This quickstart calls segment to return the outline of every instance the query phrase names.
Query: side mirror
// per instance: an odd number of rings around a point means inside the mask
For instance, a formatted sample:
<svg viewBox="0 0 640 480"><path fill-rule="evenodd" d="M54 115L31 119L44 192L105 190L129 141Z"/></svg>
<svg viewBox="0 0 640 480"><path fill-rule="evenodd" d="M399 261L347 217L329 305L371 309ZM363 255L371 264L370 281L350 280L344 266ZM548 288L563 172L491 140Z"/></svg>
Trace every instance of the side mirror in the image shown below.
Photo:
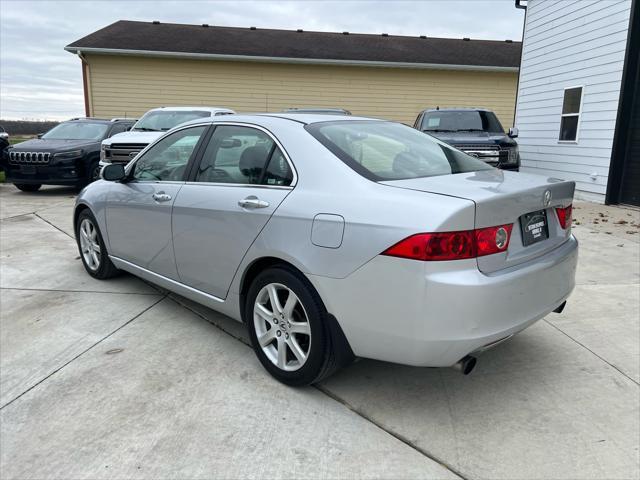
<svg viewBox="0 0 640 480"><path fill-rule="evenodd" d="M116 163L114 164L110 164L105 166L102 171L102 179L109 181L118 181L123 180L126 176L124 164Z"/></svg>
<svg viewBox="0 0 640 480"><path fill-rule="evenodd" d="M512 138L517 138L519 134L519 131L517 127L513 127L509 129L508 136Z"/></svg>
<svg viewBox="0 0 640 480"><path fill-rule="evenodd" d="M37 138L39 139L43 137L42 136L44 135L44 133L41 133L37 134Z"/></svg>

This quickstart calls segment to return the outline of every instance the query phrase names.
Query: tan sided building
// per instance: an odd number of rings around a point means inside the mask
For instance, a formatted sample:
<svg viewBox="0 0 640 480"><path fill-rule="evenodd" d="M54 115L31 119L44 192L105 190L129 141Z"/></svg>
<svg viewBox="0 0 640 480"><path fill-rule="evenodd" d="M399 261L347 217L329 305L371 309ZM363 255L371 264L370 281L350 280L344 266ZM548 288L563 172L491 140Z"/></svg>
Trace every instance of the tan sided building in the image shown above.
<svg viewBox="0 0 640 480"><path fill-rule="evenodd" d="M65 49L82 59L86 115L95 117L138 116L151 108L162 106L197 105L228 107L240 112L276 112L288 107L336 107L350 110L353 114L385 118L412 124L420 110L437 107L483 107L494 110L505 128L512 126L521 49L521 42L438 38L280 30L119 21L68 45Z"/></svg>

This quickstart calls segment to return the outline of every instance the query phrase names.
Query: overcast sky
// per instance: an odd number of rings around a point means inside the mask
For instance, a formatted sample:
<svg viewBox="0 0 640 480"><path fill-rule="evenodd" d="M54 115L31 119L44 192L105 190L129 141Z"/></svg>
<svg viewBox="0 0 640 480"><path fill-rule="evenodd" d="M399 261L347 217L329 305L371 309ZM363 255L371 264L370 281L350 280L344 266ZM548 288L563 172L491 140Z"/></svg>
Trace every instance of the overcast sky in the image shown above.
<svg viewBox="0 0 640 480"><path fill-rule="evenodd" d="M84 114L80 59L63 50L64 46L94 31L121 19L232 26L335 31L348 31L356 33L386 33L398 35L421 35L458 38L467 37L479 39L521 40L524 11L514 8L514 0L420 1L347 1L343 0L307 1L209 1L205 0L189 1L133 0L127 1L46 1L0 0L0 119L63 119Z"/></svg>

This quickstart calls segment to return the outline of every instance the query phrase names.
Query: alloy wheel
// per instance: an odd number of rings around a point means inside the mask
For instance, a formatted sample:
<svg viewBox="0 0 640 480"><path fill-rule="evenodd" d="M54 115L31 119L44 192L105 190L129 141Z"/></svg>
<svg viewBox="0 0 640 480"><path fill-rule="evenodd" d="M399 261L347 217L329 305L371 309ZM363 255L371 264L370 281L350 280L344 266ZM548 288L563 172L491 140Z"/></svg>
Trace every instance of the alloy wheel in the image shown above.
<svg viewBox="0 0 640 480"><path fill-rule="evenodd" d="M304 365L309 355L311 347L311 330L308 317L303 305L294 292L284 285L277 283L271 283L264 286L259 292L254 303L253 318L257 340L260 347L268 359L281 370L288 371L296 371Z"/></svg>
<svg viewBox="0 0 640 480"><path fill-rule="evenodd" d="M99 242L97 229L91 220L84 218L81 223L79 228L80 238L80 245L83 258L88 268L93 271L97 271L100 266L100 260L101 250Z"/></svg>

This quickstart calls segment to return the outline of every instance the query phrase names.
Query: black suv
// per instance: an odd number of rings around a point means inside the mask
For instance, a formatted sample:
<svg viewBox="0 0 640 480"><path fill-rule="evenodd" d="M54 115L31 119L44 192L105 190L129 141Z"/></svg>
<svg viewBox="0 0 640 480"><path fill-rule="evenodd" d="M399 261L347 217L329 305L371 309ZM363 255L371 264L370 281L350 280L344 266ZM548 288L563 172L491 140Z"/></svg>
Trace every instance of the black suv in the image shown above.
<svg viewBox="0 0 640 480"><path fill-rule="evenodd" d="M10 145L9 136L2 126L0 126L0 172L4 171L4 167L6 154Z"/></svg>
<svg viewBox="0 0 640 480"><path fill-rule="evenodd" d="M98 178L100 173L99 160L101 143L104 139L129 130L136 120L132 119L115 119L109 120L90 118L78 118L63 122L37 138L14 145L8 151L5 167L7 177L6 181L12 183L21 191L37 191L43 184L58 185L68 185L80 188Z"/></svg>
<svg viewBox="0 0 640 480"><path fill-rule="evenodd" d="M491 165L502 169L519 171L520 159L517 144L513 139L518 136L517 129L513 128L506 134L496 115L490 110L475 108L438 108L425 110L420 113L415 121L414 128L425 132L454 147L482 160Z"/></svg>

